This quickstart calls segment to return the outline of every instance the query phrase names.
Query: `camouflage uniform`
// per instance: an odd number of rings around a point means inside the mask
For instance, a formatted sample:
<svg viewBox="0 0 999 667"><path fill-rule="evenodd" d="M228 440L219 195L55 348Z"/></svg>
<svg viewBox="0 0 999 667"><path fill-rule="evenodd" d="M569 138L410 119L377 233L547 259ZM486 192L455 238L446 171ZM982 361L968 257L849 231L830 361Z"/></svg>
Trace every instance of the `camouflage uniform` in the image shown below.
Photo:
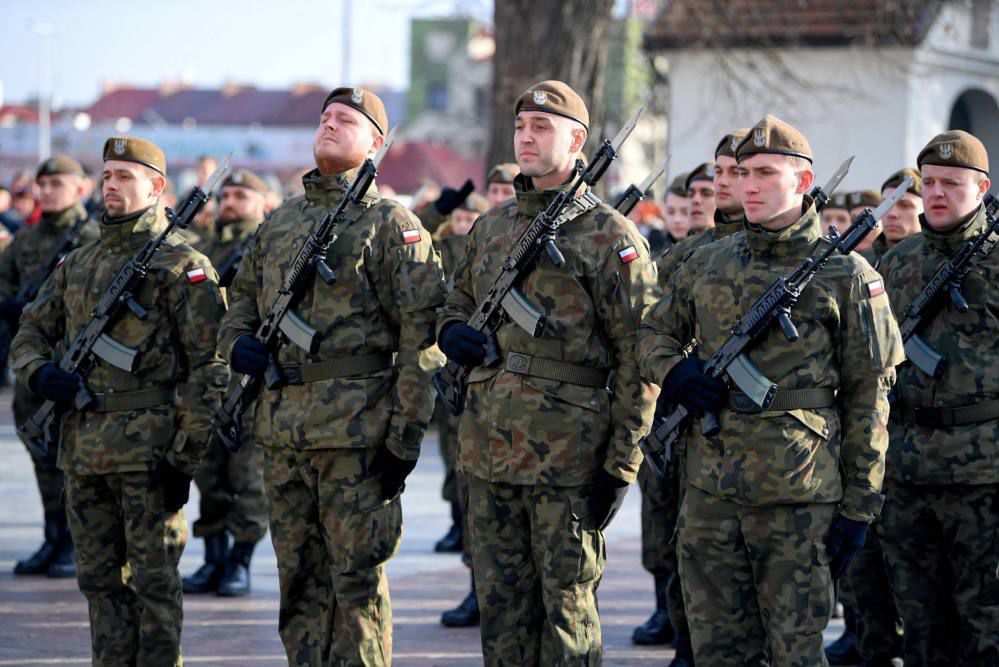
<svg viewBox="0 0 999 667"><path fill-rule="evenodd" d="M960 288L970 307L966 313L958 313L945 294L935 315L921 326L919 334L947 360L941 378L933 379L909 363L902 368L892 415L893 446L889 450L888 500L883 521L883 544L893 573L896 595L905 626L905 664L999 664L999 502L999 422L994 417L950 426L916 422L916 408L946 408L993 402L999 399L999 338L994 318L999 306L999 291L992 287L999 276L999 254L993 252L984 260L979 257ZM923 233L900 242L883 258L888 293L899 313L912 301L939 266L985 227L984 206L979 208L965 223L947 234L933 231L921 216Z"/></svg>
<svg viewBox="0 0 999 667"><path fill-rule="evenodd" d="M86 218L86 212L82 204L78 204L58 213L42 216L38 224L21 227L13 242L0 256L0 301L15 297L23 282L31 280L44 262L49 260L53 252L62 244L65 233L81 219ZM38 457L29 449L43 506L46 524L55 523L62 528L66 527L65 509L62 502L63 476L52 458L44 460ZM14 388L13 413L15 423L19 425L28 420L44 402L22 382L16 382ZM82 242L96 239L98 235L97 222L90 221L83 226L80 233Z"/></svg>
<svg viewBox="0 0 999 667"><path fill-rule="evenodd" d="M600 664L602 652L595 593L604 565L604 538L588 508L588 494L599 467L620 480L635 481L641 456L636 443L651 421L652 403L642 403L642 387L634 354L634 338L643 312L654 299L655 274L645 243L634 224L603 203L559 228L556 241L567 262L559 269L543 257L520 284L525 296L549 315L544 333L538 339L508 321L495 332L505 363L493 368L477 367L471 371L466 404L460 426L459 470L470 476L468 512L485 663L491 665ZM499 266L527 225L549 204L556 191L534 191L525 177L516 177L517 197L491 210L478 220L469 236L468 250L438 323L438 331L451 322L465 322L488 289ZM564 382L519 372L514 353L599 370L614 371L610 388Z"/></svg>
<svg viewBox="0 0 999 667"><path fill-rule="evenodd" d="M383 199L371 188L360 209L351 208L326 259L338 278L332 286L316 279L298 302L297 314L318 331L322 342L315 356L289 343L277 353L286 375L302 373L302 382L263 392L257 401L254 434L264 448L264 475L273 544L277 555L281 594L279 629L291 665L359 664L382 665L391 663L391 611L384 565L398 548L402 525L400 498L382 499L379 479L367 470L379 448L385 446L397 457L414 461L433 408L432 374L444 361L434 344L434 309L444 301L443 277L428 234L410 212L393 200ZM323 177L315 169L302 178L306 194L287 200L260 227L255 244L243 259L231 290L231 307L223 322L218 345L228 356L238 337L254 333L311 228L341 201L353 172Z"/></svg>
<svg viewBox="0 0 999 667"><path fill-rule="evenodd" d="M693 234L671 245L668 251L663 253L656 261L660 286L665 292L673 274L681 263L697 249L743 230L744 221L741 217L732 221L720 211L716 209L714 217L715 226L699 233Z"/></svg>
<svg viewBox="0 0 999 667"><path fill-rule="evenodd" d="M67 512L77 551L78 583L89 604L94 665L180 665L181 585L177 564L183 544L183 519L163 510L163 490L155 471L162 458L185 474L195 474L211 431L210 414L217 408L229 378L228 369L215 351L215 337L225 306L208 259L182 243L180 237L172 234L154 259L149 276L141 282L135 298L149 313L144 322L127 310L106 333L121 343L139 350L138 368L133 374L99 362L85 380L92 391L123 403L97 411L69 412L64 419L57 463L66 476ZM46 363L57 360L55 348L68 344L89 320L92 310L121 266L167 224L155 207L100 226L101 239L71 253L45 284L37 298L24 310L20 329L12 344L12 366L23 384ZM122 570L127 561L131 575L129 585L124 584ZM193 279L186 273L201 268L206 279ZM140 390L161 395L140 400ZM142 402L146 407L127 408Z"/></svg>
<svg viewBox="0 0 999 667"><path fill-rule="evenodd" d="M859 253L872 267L879 268L883 256L888 250L887 240L883 233L876 238L871 247Z"/></svg>
<svg viewBox="0 0 999 667"><path fill-rule="evenodd" d="M748 665L763 660L767 645L774 665L825 665L821 634L831 615L832 582L824 540L837 510L850 520L871 522L880 510L889 389L894 376L892 367L902 359L901 341L886 297L869 295L867 286L880 277L859 257L834 255L806 288L792 314L801 338L789 343L776 325L754 345L750 357L783 390L822 388L839 390L835 406L748 414L725 408L719 412L720 433L708 438L692 427L686 434L686 493L679 512L678 545L684 600L698 664L717 664L739 654ZM732 325L776 278L786 274L821 244L819 218L807 197L800 220L776 233L748 224L745 232L699 249L672 275L670 292L647 314L638 340L643 376L661 381L682 357L682 346L695 337L705 355L722 345Z"/></svg>

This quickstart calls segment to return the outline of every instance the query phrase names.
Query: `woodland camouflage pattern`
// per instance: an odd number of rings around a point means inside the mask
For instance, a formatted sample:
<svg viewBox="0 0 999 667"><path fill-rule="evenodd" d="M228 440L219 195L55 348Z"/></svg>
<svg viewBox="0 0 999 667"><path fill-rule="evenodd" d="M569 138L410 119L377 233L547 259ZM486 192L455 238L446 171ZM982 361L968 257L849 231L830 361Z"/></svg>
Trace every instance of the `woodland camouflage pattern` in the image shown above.
<svg viewBox="0 0 999 667"><path fill-rule="evenodd" d="M742 231L744 227L744 220L740 218L733 220L728 219L720 210L716 210L714 217L715 225L714 227L688 237L672 244L668 251L662 254L656 261L658 273L659 286L665 292L668 288L672 275L683 261L699 248Z"/></svg>

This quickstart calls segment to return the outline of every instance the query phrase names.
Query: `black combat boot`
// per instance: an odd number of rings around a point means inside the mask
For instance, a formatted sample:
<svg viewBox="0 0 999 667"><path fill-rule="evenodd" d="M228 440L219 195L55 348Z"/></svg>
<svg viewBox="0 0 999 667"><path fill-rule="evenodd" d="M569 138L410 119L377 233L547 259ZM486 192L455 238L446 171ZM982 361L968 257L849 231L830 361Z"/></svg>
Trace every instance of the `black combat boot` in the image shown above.
<svg viewBox="0 0 999 667"><path fill-rule="evenodd" d="M694 658L691 643L689 637L677 634L673 642L675 653L675 657L670 663L668 667L694 667Z"/></svg>
<svg viewBox="0 0 999 667"><path fill-rule="evenodd" d="M211 593L217 590L224 571L228 555L228 536L223 532L205 537L205 562L193 575L183 578L183 593Z"/></svg>
<svg viewBox="0 0 999 667"><path fill-rule="evenodd" d="M58 525L60 536L57 552L49 565L46 573L49 578L72 578L76 576L75 552L73 539L68 526L65 521Z"/></svg>
<svg viewBox="0 0 999 667"><path fill-rule="evenodd" d="M459 503L451 503L451 507L452 525L446 534L436 544L434 550L439 553L457 553L463 551L463 534L461 513Z"/></svg>
<svg viewBox="0 0 999 667"><path fill-rule="evenodd" d="M659 645L666 644L673 640L674 632L670 619L666 600L669 577L661 577L657 576L655 580L655 589L656 609L648 620L642 625L635 628L632 637L632 642L637 645Z"/></svg>
<svg viewBox="0 0 999 667"><path fill-rule="evenodd" d="M217 595L227 597L247 596L250 592L250 563L256 543L235 543L224 568L224 573L218 586Z"/></svg>
<svg viewBox="0 0 999 667"><path fill-rule="evenodd" d="M471 590L462 602L454 609L444 612L441 618L441 622L444 626L451 627L473 627L479 625L480 615L475 589L474 580L473 575Z"/></svg>
<svg viewBox="0 0 999 667"><path fill-rule="evenodd" d="M49 567L54 560L59 551L60 539L61 539L60 522L48 516L45 521L44 532L44 541L37 551L28 558L17 562L14 571L14 575L46 575Z"/></svg>
<svg viewBox="0 0 999 667"><path fill-rule="evenodd" d="M857 665L861 663L862 659L857 648L857 637L855 633L852 629L847 628L839 638L825 649L826 658L831 666L853 665Z"/></svg>

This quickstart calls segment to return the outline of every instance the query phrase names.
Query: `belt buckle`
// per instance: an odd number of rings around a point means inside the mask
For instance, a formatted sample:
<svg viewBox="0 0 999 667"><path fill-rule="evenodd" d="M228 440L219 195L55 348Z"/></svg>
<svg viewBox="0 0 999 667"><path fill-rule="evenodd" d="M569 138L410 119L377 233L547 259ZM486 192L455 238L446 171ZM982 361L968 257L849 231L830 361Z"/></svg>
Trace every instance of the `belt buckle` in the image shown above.
<svg viewBox="0 0 999 667"><path fill-rule="evenodd" d="M730 392L728 401L730 409L741 414L758 414L765 411L753 401L747 394L740 392Z"/></svg>
<svg viewBox="0 0 999 667"><path fill-rule="evenodd" d="M506 367L507 371L519 374L527 374L530 368L531 362L531 356L519 353L512 352L508 353Z"/></svg>
<svg viewBox="0 0 999 667"><path fill-rule="evenodd" d="M290 366L286 366L281 368L284 384L289 385L303 385L301 365L292 365Z"/></svg>
<svg viewBox="0 0 999 667"><path fill-rule="evenodd" d="M943 409L936 407L928 407L926 408L916 408L915 413L917 425L928 427L939 427L943 426Z"/></svg>

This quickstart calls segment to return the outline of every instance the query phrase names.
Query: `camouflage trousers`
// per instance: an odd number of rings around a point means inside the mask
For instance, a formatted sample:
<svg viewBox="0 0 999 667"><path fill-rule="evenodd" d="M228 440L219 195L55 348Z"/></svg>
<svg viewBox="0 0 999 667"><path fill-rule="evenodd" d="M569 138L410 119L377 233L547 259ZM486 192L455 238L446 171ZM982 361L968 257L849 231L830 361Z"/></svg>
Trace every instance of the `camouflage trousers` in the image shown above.
<svg viewBox="0 0 999 667"><path fill-rule="evenodd" d="M290 665L316 667L390 666L392 653L391 605L384 565L400 546L402 526L401 499L382 500L380 480L368 473L375 449L294 450L288 447L264 447L264 477L269 511L271 537L277 557L280 592L279 631Z"/></svg>
<svg viewBox="0 0 999 667"><path fill-rule="evenodd" d="M186 536L186 523L182 512L169 514L163 508L162 490L147 471L102 475L66 475L67 514L76 549L77 576L79 588L88 601L93 661L94 666L143 665L181 665L180 640L183 619L181 581L178 565Z"/></svg>
<svg viewBox="0 0 999 667"><path fill-rule="evenodd" d="M43 458L37 456L24 444L31 458L46 520L56 521L61 524L65 522L65 509L62 498L64 483L63 473L56 465L56 448L53 447L49 457ZM29 389L20 383L15 383L14 390L13 409L15 424L19 425L28 420L43 403L42 399Z"/></svg>
<svg viewBox="0 0 999 667"><path fill-rule="evenodd" d="M600 665L603 661L596 591L606 562L604 534L593 525L588 506L589 487L534 486L493 483L472 476L469 481L468 525L472 536L474 575L481 616L480 627L484 664L490 667L521 667L565 665Z"/></svg>
<svg viewBox="0 0 999 667"><path fill-rule="evenodd" d="M999 665L999 504L999 485L916 485L891 481L886 484L886 502L882 518L882 543L892 572L897 600L905 628L905 665Z"/></svg>
<svg viewBox="0 0 999 667"><path fill-rule="evenodd" d="M194 478L200 493L200 516L192 525L195 537L205 537L226 532L233 535L235 543L255 544L266 535L268 519L262 472L263 450L259 443L250 440L237 452L231 452L215 438Z"/></svg>
<svg viewBox="0 0 999 667"><path fill-rule="evenodd" d="M840 582L839 599L854 616L858 651L864 659L873 662L886 661L900 655L901 637L899 632L901 625L892 587L879 535L881 525L876 522L868 533L867 540L855 557L849 569Z"/></svg>
<svg viewBox="0 0 999 667"><path fill-rule="evenodd" d="M776 667L814 667L828 664L824 654L822 633L832 615L833 585L824 541L837 507L832 504L800 504L751 507L713 496L688 484L681 507L678 529L679 566L695 659L697 665L772 665Z"/></svg>

